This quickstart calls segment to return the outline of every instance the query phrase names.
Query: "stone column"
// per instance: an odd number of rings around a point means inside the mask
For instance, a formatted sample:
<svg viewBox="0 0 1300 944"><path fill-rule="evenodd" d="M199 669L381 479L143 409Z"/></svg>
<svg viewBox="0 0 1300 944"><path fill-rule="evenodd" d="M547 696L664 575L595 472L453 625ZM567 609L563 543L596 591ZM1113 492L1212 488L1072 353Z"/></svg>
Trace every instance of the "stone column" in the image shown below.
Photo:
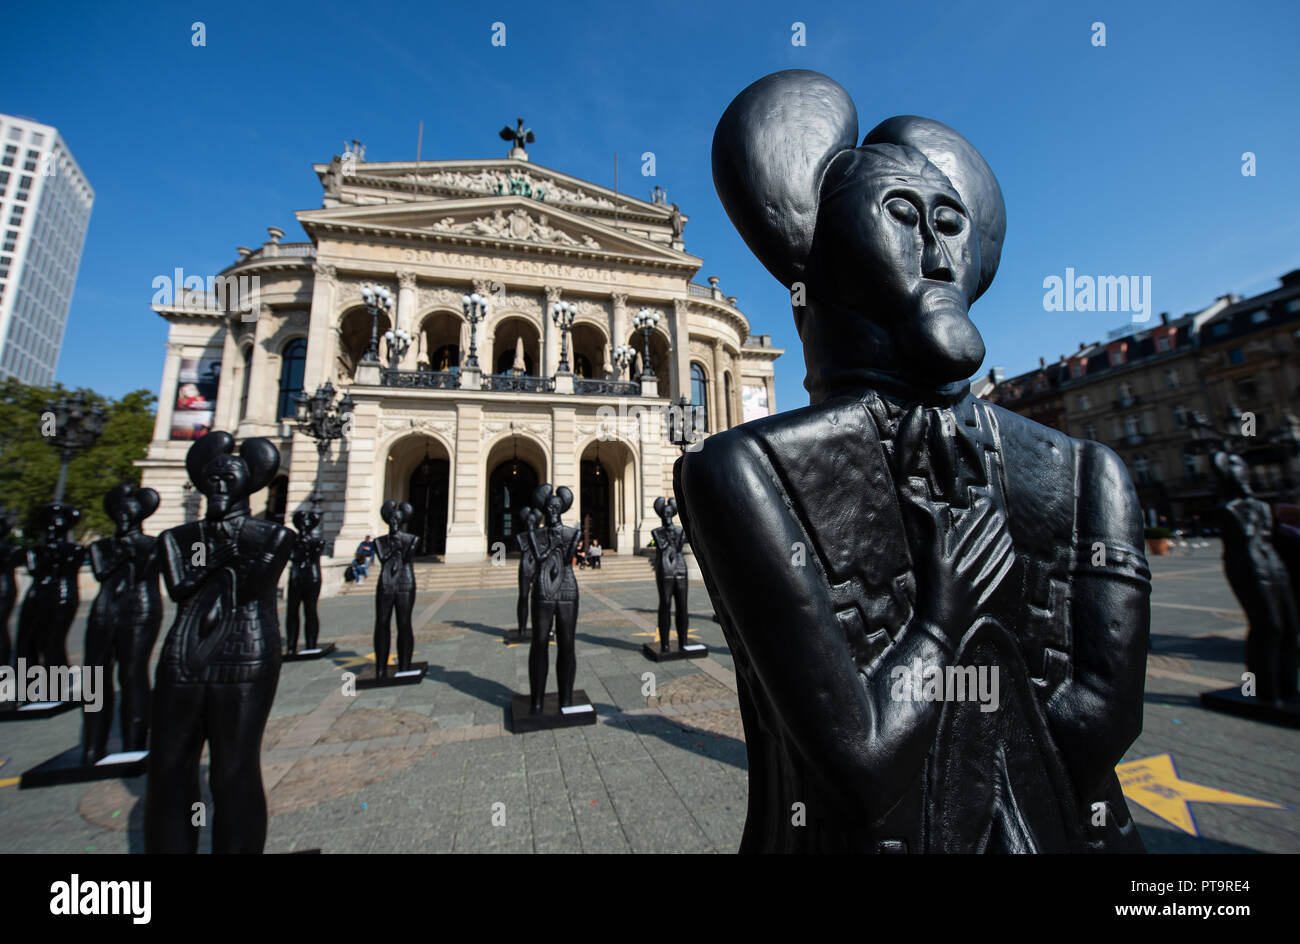
<svg viewBox="0 0 1300 944"><path fill-rule="evenodd" d="M628 320L627 307L628 295L625 293L611 292L611 318L610 329L612 341L611 345L613 349L628 342ZM618 379L623 380L628 379L626 373L618 375Z"/></svg>
<svg viewBox="0 0 1300 944"><path fill-rule="evenodd" d="M690 361L689 300L682 298L674 299L674 308L673 329L671 333L673 348L670 354L672 369L667 395L675 401L683 395L690 399Z"/></svg>
<svg viewBox="0 0 1300 944"><path fill-rule="evenodd" d="M663 438L665 434L662 413L656 410L643 410L638 413L639 454L641 463L640 488L637 497L635 546L638 550L648 546L652 537L652 532L660 523L654 508L654 500L663 493Z"/></svg>
<svg viewBox="0 0 1300 944"><path fill-rule="evenodd" d="M380 405L378 397L362 394L356 398L351 436L343 447L337 442L332 445L330 456L342 457L335 468L322 471L322 491L327 497L324 505L326 540L335 540L335 554L322 569L322 596L335 594L343 583L342 575L356 547L367 535L381 533L379 511L382 504L385 476L377 457ZM314 440L297 435L294 445L293 465L290 474L290 500L302 501L314 475L317 456ZM335 524L341 515L342 525Z"/></svg>
<svg viewBox="0 0 1300 944"><path fill-rule="evenodd" d="M547 377L553 377L558 370L559 352L559 330L555 325L552 318L552 306L562 300L562 291L559 287L551 286L544 286L545 302L542 313L543 345L544 360L540 376Z"/></svg>
<svg viewBox="0 0 1300 944"><path fill-rule="evenodd" d="M576 516L580 514L580 467L579 458L576 454L576 409L564 406L552 405L552 433L551 484L556 489L566 485L574 494L574 505L566 515L567 523L576 526L580 523Z"/></svg>
<svg viewBox="0 0 1300 944"><path fill-rule="evenodd" d="M216 407L214 411L213 428L233 432L239 419L237 415L242 383L243 364L235 334L235 320L227 318L224 330L221 377Z"/></svg>
<svg viewBox="0 0 1300 944"><path fill-rule="evenodd" d="M722 379L723 368L722 359L722 343L721 338L711 338L711 352L712 358L710 384L710 432L720 431L723 427L726 414L723 399L725 395L725 386Z"/></svg>
<svg viewBox="0 0 1300 944"><path fill-rule="evenodd" d="M274 423L279 378L270 376L274 371L274 362L267 344L273 332L270 306L261 305L255 327L253 356L251 361L252 377L250 383L248 421L257 426L268 426Z"/></svg>
<svg viewBox="0 0 1300 944"><path fill-rule="evenodd" d="M334 308L336 293L337 271L334 266L315 263L313 267L314 276L309 325L307 355L304 374L304 389L313 391L327 380L333 380L333 368L329 342L334 326ZM252 400L250 387L250 405Z"/></svg>
<svg viewBox="0 0 1300 944"><path fill-rule="evenodd" d="M184 345L175 341L167 341L167 351L163 371L159 402L156 414L155 428L153 442L164 443L170 440L171 428L177 392L180 363Z"/></svg>
<svg viewBox="0 0 1300 944"><path fill-rule="evenodd" d="M482 424L483 408L480 402L457 402L456 407L457 414L456 435L456 451L450 475L450 484L452 489L451 518L448 529L445 560L450 562L482 561L487 557L486 534L486 473L481 468L483 456L482 441Z"/></svg>
<svg viewBox="0 0 1300 944"><path fill-rule="evenodd" d="M417 353L414 324L418 300L417 279L415 273L405 270L400 270L396 273L399 284L395 326L413 335L412 342L399 364L399 369L415 369Z"/></svg>

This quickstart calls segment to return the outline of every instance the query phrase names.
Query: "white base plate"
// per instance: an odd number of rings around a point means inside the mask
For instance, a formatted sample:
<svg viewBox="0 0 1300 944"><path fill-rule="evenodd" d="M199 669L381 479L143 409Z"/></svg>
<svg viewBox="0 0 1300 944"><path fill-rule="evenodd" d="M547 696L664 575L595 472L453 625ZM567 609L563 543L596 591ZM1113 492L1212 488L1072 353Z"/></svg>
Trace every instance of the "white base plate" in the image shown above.
<svg viewBox="0 0 1300 944"><path fill-rule="evenodd" d="M97 762L95 766L104 766L133 763L142 759L148 755L148 750L144 751L131 751L119 752L107 755L104 758Z"/></svg>
<svg viewBox="0 0 1300 944"><path fill-rule="evenodd" d="M594 707L592 705L588 704L586 705L562 707L561 710L562 714L574 714L593 711Z"/></svg>

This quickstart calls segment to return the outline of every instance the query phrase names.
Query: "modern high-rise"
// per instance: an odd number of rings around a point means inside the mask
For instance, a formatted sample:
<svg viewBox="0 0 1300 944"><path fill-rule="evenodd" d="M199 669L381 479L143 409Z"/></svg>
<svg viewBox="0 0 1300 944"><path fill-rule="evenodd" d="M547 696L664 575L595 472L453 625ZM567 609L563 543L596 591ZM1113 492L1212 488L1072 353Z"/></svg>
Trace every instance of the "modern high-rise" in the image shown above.
<svg viewBox="0 0 1300 944"><path fill-rule="evenodd" d="M15 377L28 384L47 385L53 382L94 197L94 193L56 128L24 118L0 114L0 379Z"/></svg>

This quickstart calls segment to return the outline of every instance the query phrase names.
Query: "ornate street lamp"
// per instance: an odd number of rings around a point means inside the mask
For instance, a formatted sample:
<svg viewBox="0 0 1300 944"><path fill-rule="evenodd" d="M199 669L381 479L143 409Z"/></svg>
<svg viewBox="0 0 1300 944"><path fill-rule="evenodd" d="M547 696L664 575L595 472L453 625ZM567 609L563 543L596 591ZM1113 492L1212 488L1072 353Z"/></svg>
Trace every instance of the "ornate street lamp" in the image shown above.
<svg viewBox="0 0 1300 944"><path fill-rule="evenodd" d="M395 330L388 330L383 337L386 343L390 369L395 370L399 368L401 360L409 348L413 337L403 329L399 328Z"/></svg>
<svg viewBox="0 0 1300 944"><path fill-rule="evenodd" d="M476 342L476 331L478 323L485 319L487 310L487 299L475 293L462 296L462 304L465 317L470 326L470 350L465 365L466 369L478 369L479 365L477 357Z"/></svg>
<svg viewBox="0 0 1300 944"><path fill-rule="evenodd" d="M295 396L295 418L298 431L316 440L318 455L322 460L328 452L330 443L343 437L348 429L354 409L354 403L348 393L335 405L334 400L336 391L328 381L319 387L314 395L308 395L304 390Z"/></svg>
<svg viewBox="0 0 1300 944"><path fill-rule="evenodd" d="M669 437L671 442L684 452L697 441L697 435L703 432L703 408L691 402L683 396L669 408Z"/></svg>
<svg viewBox="0 0 1300 944"><path fill-rule="evenodd" d="M100 404L91 405L81 393L76 393L68 397L61 398L56 402L47 401L45 414L43 418L43 432L47 431L45 425L52 417L54 427L45 438L59 452L61 463L54 498L57 503L63 500L68 466L76 454L93 445L101 435L108 417Z"/></svg>
<svg viewBox="0 0 1300 944"><path fill-rule="evenodd" d="M621 378L623 371L628 368L635 355L634 349L629 345L625 344L621 344L614 348L612 355L615 364L618 370L617 376Z"/></svg>
<svg viewBox="0 0 1300 944"><path fill-rule="evenodd" d="M658 313L642 307L634 317L634 326L643 332L644 348L641 378L652 378L656 376L649 358L649 342L650 332L657 326L661 317Z"/></svg>
<svg viewBox="0 0 1300 944"><path fill-rule="evenodd" d="M378 362L380 358L378 327L380 315L390 315L393 302L391 294L387 288L382 286L373 286L368 283L362 286L361 293L366 309L372 320L372 329L369 343L361 360Z"/></svg>
<svg viewBox="0 0 1300 944"><path fill-rule="evenodd" d="M560 328L562 343L561 354L558 369L559 374L571 372L567 354L567 337L577 313L577 307L571 303L562 301L553 305L552 314L554 323Z"/></svg>

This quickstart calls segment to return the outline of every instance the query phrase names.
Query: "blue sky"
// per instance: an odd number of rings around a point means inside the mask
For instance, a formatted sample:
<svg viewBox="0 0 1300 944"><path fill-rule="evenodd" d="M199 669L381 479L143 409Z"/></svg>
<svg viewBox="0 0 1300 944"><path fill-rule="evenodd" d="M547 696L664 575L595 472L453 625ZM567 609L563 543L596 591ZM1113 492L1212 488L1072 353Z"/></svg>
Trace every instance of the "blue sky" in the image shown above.
<svg viewBox="0 0 1300 944"><path fill-rule="evenodd" d="M152 278L180 266L190 273L214 273L234 260L236 245L260 245L270 224L286 229L286 242L305 239L292 212L320 207L321 190L310 166L340 152L344 139L361 138L370 160L412 160L422 119L424 160L505 156L496 130L521 114L539 137L529 151L536 162L612 187L618 152L621 189L643 198L658 183L688 216L686 249L706 260L696 280L717 274L752 322L789 353L777 362L777 402L782 410L805 404L802 358L785 291L749 253L720 206L710 179L710 143L715 122L736 92L767 72L796 67L820 70L841 82L856 99L862 134L891 114L919 114L949 123L979 147L1001 181L1008 209L1008 233L997 280L972 311L989 348L986 363L1016 373L1104 336L1130 319L1126 313L1045 312L1043 279L1055 273L1151 276L1154 312L1185 313L1228 291L1249 294L1273 288L1279 275L1300 266L1300 59L1295 52L1300 3L1273 3L845 3L784 2L706 3L240 3L31 3L9 13L0 44L0 110L58 126L97 194L56 379L114 395L140 387L158 390L166 324L149 310ZM654 180L637 174L645 150L658 157ZM206 24L206 47L191 45L192 22ZM1240 173L1245 151L1256 154L1257 176ZM490 44L496 21L506 23L506 47ZM1106 47L1090 43L1095 21L1106 24ZM790 42L795 21L805 23L807 46Z"/></svg>

